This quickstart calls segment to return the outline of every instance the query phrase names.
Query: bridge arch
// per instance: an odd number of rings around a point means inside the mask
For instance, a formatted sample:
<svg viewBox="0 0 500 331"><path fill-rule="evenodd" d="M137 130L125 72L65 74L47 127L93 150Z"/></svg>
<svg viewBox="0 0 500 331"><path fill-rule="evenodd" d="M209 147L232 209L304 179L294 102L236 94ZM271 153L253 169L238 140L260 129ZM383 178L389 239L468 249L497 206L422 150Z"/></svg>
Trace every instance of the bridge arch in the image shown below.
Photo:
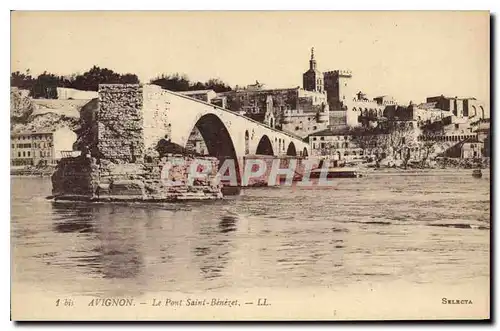
<svg viewBox="0 0 500 331"><path fill-rule="evenodd" d="M219 160L219 169L227 158L234 160L237 173L239 173L239 166L235 148L229 132L224 124L217 115L209 113L202 116L198 119L194 126L200 133L204 141L208 151L208 155L215 157Z"/></svg>
<svg viewBox="0 0 500 331"><path fill-rule="evenodd" d="M290 142L287 149L286 155L289 156L297 156L296 148L294 143L292 142Z"/></svg>
<svg viewBox="0 0 500 331"><path fill-rule="evenodd" d="M268 136L267 135L263 135L260 140L257 146L256 153L254 154L261 155L274 155L273 148L270 140Z"/></svg>

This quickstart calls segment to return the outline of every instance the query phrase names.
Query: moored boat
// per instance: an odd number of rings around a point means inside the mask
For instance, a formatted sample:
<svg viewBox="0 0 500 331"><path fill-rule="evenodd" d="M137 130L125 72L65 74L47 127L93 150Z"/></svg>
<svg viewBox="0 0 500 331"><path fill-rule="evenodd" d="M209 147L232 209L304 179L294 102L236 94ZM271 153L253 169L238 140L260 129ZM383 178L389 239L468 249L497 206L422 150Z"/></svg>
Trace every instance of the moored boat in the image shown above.
<svg viewBox="0 0 500 331"><path fill-rule="evenodd" d="M472 173L472 176L476 178L480 178L482 177L482 173L481 169L474 169Z"/></svg>
<svg viewBox="0 0 500 331"><path fill-rule="evenodd" d="M310 179L311 178L320 178L322 175L322 171L326 172L326 178L357 178L362 177L362 173L357 168L341 167L331 167L333 168L321 169L323 168L318 168L311 171Z"/></svg>

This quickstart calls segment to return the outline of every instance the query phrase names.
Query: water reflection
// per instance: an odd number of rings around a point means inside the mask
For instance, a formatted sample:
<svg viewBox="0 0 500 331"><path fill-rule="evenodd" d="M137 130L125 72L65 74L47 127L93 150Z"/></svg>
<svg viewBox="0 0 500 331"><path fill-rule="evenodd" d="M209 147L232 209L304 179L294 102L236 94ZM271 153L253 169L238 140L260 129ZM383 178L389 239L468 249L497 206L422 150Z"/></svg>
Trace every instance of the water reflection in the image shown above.
<svg viewBox="0 0 500 331"><path fill-rule="evenodd" d="M226 233L236 231L236 227L237 217L228 215L230 216L223 216L220 221L219 224L219 228L221 233Z"/></svg>
<svg viewBox="0 0 500 331"><path fill-rule="evenodd" d="M129 206L102 205L61 203L53 203L53 210L55 215L54 230L60 233L96 234L87 240L96 245L89 251L76 251L72 259L76 261L78 266L88 268L91 273L100 275L105 278L132 278L139 275L143 266L142 239L141 222L138 220L143 218L141 210L134 210L131 214Z"/></svg>
<svg viewBox="0 0 500 331"><path fill-rule="evenodd" d="M21 183L12 186L12 236L13 282L43 284L44 288L79 293L133 294L149 291L205 291L215 288L284 287L347 285L359 281L402 279L418 282L453 278L459 281L486 275L489 271L489 184L471 180L469 174L460 181L437 177L374 177L361 180L340 182L334 190L293 190L288 188L248 190L244 195L219 202L171 204L94 204L61 202L53 204L37 197L50 195L50 182L42 179L16 179ZM403 193L390 193L399 188Z"/></svg>
<svg viewBox="0 0 500 331"><path fill-rule="evenodd" d="M93 233L95 230L92 219L92 208L90 205L74 203L60 203L52 202L52 210L55 216L54 229L56 232L63 233L75 232L84 233Z"/></svg>
<svg viewBox="0 0 500 331"><path fill-rule="evenodd" d="M203 279L210 280L218 278L222 276L229 262L232 239L229 233L237 231L237 225L238 217L234 215L223 215L220 219L217 225L212 222L207 222L200 228L199 237L193 251L195 256L194 261L199 267Z"/></svg>
<svg viewBox="0 0 500 331"><path fill-rule="evenodd" d="M56 232L63 233L70 233L74 232L83 233L91 233L95 232L95 228L93 224L92 214L92 208L90 205L73 203L60 203L52 202L52 209L55 216L54 229Z"/></svg>
<svg viewBox="0 0 500 331"><path fill-rule="evenodd" d="M173 284L179 279L191 278L194 283L200 280L215 280L223 276L230 259L230 253L232 249L232 234L236 233L239 219L237 215L228 211L222 213L210 206L197 205L195 210L185 205L181 209L170 206L127 205L68 203L53 203L52 209L55 216L53 224L55 232L70 236L71 242L79 241L81 249L69 249L70 263L86 270L89 274L106 279L134 279L139 283L151 278L159 278ZM183 262L185 269L177 267ZM166 269L160 265L173 266ZM192 273L194 267L199 271Z"/></svg>

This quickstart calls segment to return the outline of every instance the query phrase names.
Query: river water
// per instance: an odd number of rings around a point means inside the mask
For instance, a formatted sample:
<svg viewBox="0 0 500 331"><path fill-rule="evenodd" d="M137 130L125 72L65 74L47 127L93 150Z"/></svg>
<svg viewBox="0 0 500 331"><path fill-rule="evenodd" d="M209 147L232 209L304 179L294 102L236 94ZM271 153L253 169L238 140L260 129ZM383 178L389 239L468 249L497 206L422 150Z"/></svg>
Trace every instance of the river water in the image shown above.
<svg viewBox="0 0 500 331"><path fill-rule="evenodd" d="M337 180L332 187L290 187L245 189L240 196L229 197L223 201L176 204L96 204L60 202L55 203L45 199L51 191L50 178L11 178L11 229L12 281L18 288L33 286L47 291L86 295L131 296L162 291L190 292L258 288L329 288L369 282L388 283L401 280L411 284L463 284L489 278L490 226L490 177L488 172L480 179L472 178L470 171L450 171L434 173L408 174L372 174L362 178Z"/></svg>

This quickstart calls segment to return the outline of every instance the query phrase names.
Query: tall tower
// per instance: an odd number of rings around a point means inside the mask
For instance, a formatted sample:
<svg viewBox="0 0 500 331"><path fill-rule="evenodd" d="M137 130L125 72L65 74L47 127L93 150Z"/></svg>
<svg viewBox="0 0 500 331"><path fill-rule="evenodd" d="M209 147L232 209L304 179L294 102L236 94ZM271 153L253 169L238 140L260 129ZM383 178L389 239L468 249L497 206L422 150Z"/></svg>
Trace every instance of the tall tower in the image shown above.
<svg viewBox="0 0 500 331"><path fill-rule="evenodd" d="M309 70L303 74L303 87L305 90L318 92L323 93L324 90L323 75L318 69L317 71L317 65L316 61L314 57L314 46L311 50L311 57L309 63Z"/></svg>
<svg viewBox="0 0 500 331"><path fill-rule="evenodd" d="M348 70L335 70L333 71L329 71L324 73L324 88L327 94L327 99L331 110L338 110L342 109L347 101L351 101L349 99L353 97L352 92L350 88L350 80L352 77L352 72Z"/></svg>

